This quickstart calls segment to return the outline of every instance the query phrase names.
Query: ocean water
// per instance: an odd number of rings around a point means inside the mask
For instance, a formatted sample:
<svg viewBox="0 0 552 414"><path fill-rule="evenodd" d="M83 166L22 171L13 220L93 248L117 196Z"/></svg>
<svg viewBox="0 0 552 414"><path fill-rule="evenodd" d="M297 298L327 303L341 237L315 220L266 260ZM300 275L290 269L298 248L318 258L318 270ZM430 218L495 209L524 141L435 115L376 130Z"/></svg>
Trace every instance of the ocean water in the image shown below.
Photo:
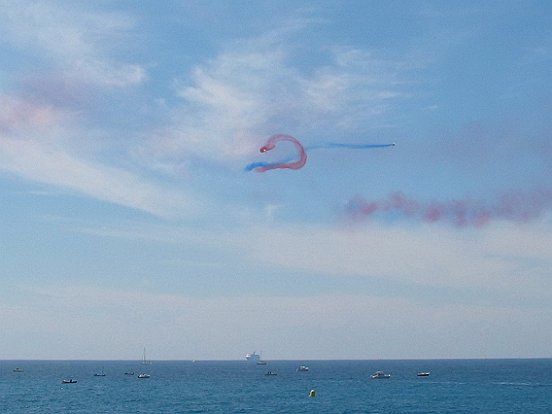
<svg viewBox="0 0 552 414"><path fill-rule="evenodd" d="M267 366L251 365L244 361L154 361L150 366L130 361L0 361L0 413L290 413L501 413L552 413L552 359L508 360L304 361L269 361ZM371 379L369 375L379 369L393 375L388 379ZM296 372L300 363L309 366L309 372ZM416 377L417 371L431 371L430 377ZM152 376L148 379L137 379L139 372L147 372ZM79 382L72 384L61 384L64 378L73 378ZM107 375L95 378L94 373L103 371ZM316 397L308 397L311 389L316 389ZM275 376L265 376L267 371L277 372ZM24 372L13 372L18 366ZM124 375L133 370L134 376Z"/></svg>

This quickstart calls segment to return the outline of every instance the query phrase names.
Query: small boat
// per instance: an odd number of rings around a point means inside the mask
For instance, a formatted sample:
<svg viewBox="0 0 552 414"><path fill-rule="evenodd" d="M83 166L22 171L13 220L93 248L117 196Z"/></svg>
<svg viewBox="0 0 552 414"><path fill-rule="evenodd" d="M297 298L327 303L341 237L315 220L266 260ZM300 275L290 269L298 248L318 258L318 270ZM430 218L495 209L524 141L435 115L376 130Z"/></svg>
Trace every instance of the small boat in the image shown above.
<svg viewBox="0 0 552 414"><path fill-rule="evenodd" d="M13 368L13 372L20 373L24 372L24 370L18 367L14 369Z"/></svg>
<svg viewBox="0 0 552 414"><path fill-rule="evenodd" d="M265 361L259 360L257 363L257 365L267 365L267 362Z"/></svg>
<svg viewBox="0 0 552 414"><path fill-rule="evenodd" d="M140 379L145 379L150 378L150 375L145 373L142 373L138 375L137 378Z"/></svg>
<svg viewBox="0 0 552 414"><path fill-rule="evenodd" d="M430 375L430 372L425 372L426 371L422 372L418 372L417 375L419 377L426 377Z"/></svg>
<svg viewBox="0 0 552 414"><path fill-rule="evenodd" d="M106 375L103 369L101 370L103 371L95 373L94 376L97 377L105 377Z"/></svg>
<svg viewBox="0 0 552 414"><path fill-rule="evenodd" d="M297 369L298 372L307 372L309 371L309 367L304 365L300 365Z"/></svg>
<svg viewBox="0 0 552 414"><path fill-rule="evenodd" d="M382 371L378 371L371 375L372 380L373 379L387 379L391 377L391 375L389 374L387 374Z"/></svg>
<svg viewBox="0 0 552 414"><path fill-rule="evenodd" d="M277 376L277 373L273 371L267 371L265 375L266 376Z"/></svg>
<svg viewBox="0 0 552 414"><path fill-rule="evenodd" d="M77 383L77 380L73 379L66 379L62 380L62 383L65 384L70 384Z"/></svg>

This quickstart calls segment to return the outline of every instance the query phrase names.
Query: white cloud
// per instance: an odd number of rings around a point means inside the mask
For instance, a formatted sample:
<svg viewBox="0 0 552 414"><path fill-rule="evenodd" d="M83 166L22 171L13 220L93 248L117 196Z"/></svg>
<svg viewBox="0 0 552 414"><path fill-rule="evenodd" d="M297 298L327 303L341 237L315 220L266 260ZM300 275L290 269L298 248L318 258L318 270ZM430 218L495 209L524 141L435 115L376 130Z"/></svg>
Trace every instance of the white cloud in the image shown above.
<svg viewBox="0 0 552 414"><path fill-rule="evenodd" d="M69 73L69 76L75 76L77 73L80 78L81 82L108 87L124 87L142 83L147 79L147 74L145 68L136 64L115 64L103 62L81 60L74 63L74 72Z"/></svg>
<svg viewBox="0 0 552 414"><path fill-rule="evenodd" d="M147 73L144 68L136 64L122 63L110 57L111 50L116 49L121 41L127 40L134 22L128 16L111 13L86 12L85 9L72 3L40 2L23 2L0 4L0 39L9 43L18 50L25 50L27 55L46 63L46 68L62 73L65 78L78 79L80 83L104 87L125 87L144 82ZM45 67L41 66L43 72Z"/></svg>
<svg viewBox="0 0 552 414"><path fill-rule="evenodd" d="M161 217L173 217L197 212L198 205L194 198L187 196L180 190L173 189L148 180L141 176L122 169L86 159L84 145L74 145L69 138L84 133L69 126L74 120L70 114L50 106L42 106L22 99L0 95L0 170L37 182L64 188L101 200L144 211ZM82 149L77 153L69 150L72 145Z"/></svg>
<svg viewBox="0 0 552 414"><path fill-rule="evenodd" d="M131 208L141 210L162 217L173 217L185 214L197 213L197 207L192 199L185 196L182 192L160 186L141 177L124 170L97 163L87 162L64 151L51 145L43 145L37 142L5 138L0 138L0 170L18 175L33 181L62 187L90 197Z"/></svg>

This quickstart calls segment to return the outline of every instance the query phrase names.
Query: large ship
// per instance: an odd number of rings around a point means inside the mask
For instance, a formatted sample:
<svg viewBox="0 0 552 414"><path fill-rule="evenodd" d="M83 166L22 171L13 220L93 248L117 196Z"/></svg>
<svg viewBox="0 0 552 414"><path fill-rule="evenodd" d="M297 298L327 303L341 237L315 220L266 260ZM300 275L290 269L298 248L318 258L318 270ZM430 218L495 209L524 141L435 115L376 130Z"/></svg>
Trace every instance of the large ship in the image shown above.
<svg viewBox="0 0 552 414"><path fill-rule="evenodd" d="M246 360L250 363L254 364L255 363L258 365L267 365L267 362L263 360L261 360L261 356L262 355L258 354L254 351L253 353L247 353L245 356Z"/></svg>
<svg viewBox="0 0 552 414"><path fill-rule="evenodd" d="M245 355L245 359L250 362L254 363L258 363L260 360L260 355L258 354L254 351L253 353L248 353Z"/></svg>

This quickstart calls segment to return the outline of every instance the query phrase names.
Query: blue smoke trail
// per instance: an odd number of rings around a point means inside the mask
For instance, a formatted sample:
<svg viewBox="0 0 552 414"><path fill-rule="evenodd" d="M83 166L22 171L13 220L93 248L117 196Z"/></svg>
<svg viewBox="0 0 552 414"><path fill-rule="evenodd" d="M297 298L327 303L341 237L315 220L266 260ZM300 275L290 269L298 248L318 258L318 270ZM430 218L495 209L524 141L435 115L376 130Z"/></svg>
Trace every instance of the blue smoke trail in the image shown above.
<svg viewBox="0 0 552 414"><path fill-rule="evenodd" d="M288 159L282 161L269 163L271 162L256 162L248 164L244 169L244 171L251 171L258 168L265 169L271 169L276 166L287 163L293 160L289 159Z"/></svg>
<svg viewBox="0 0 552 414"><path fill-rule="evenodd" d="M259 172L263 172L274 169L299 169L303 167L307 160L306 151L316 149L338 149L342 148L347 149L365 149L390 147L395 146L395 143L385 144L358 144L336 143L324 143L304 148L302 144L295 138L289 135L278 134L270 137L264 146L260 148L260 152L264 153L275 148L276 144L281 141L287 141L291 142L295 145L298 152L299 159L293 162L287 160L274 163L262 162L256 162L248 164L244 170L247 171L255 170Z"/></svg>
<svg viewBox="0 0 552 414"><path fill-rule="evenodd" d="M344 149L362 149L377 148L381 148L395 146L395 143L387 144L357 144L335 143L324 143L322 144L315 145L304 148L307 150L320 149L346 148Z"/></svg>
<svg viewBox="0 0 552 414"><path fill-rule="evenodd" d="M257 168L270 168L276 163L258 162L248 164L245 168L244 171L250 171Z"/></svg>

